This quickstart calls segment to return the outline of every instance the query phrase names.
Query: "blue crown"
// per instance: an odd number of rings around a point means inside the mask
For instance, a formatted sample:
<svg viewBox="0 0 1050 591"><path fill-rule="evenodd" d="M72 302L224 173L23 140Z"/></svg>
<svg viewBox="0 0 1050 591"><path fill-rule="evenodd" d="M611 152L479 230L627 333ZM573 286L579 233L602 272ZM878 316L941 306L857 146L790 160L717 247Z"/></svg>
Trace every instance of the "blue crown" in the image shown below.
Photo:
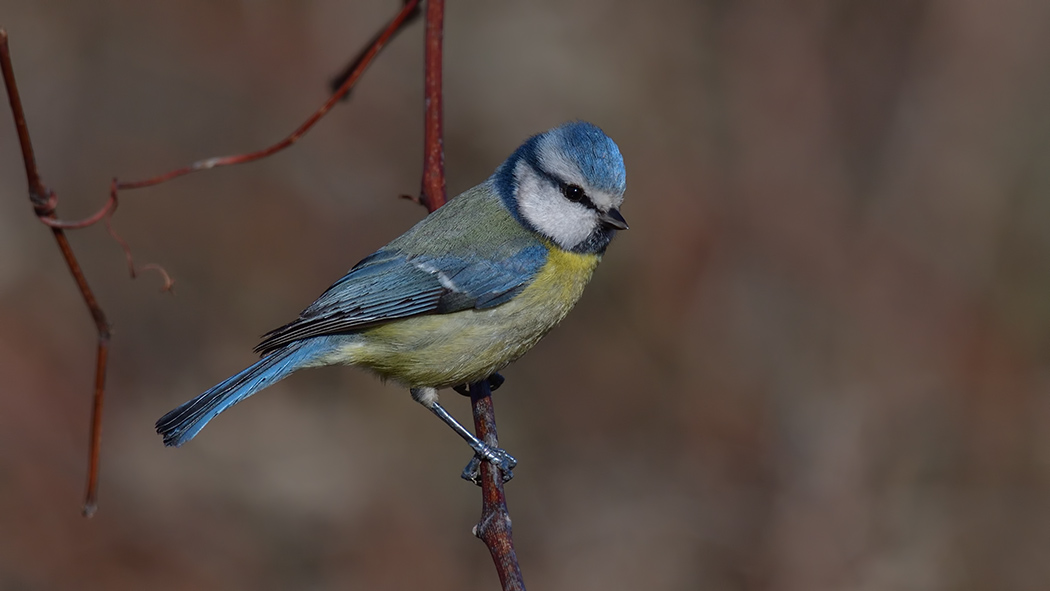
<svg viewBox="0 0 1050 591"><path fill-rule="evenodd" d="M626 188L626 172L622 156L615 142L596 126L587 122L576 121L567 123L541 134L530 137L496 170L493 176L498 193L517 218L522 222L512 202L515 189L514 169L519 161L524 160L539 170L537 148L540 140L548 136L555 140L555 145L562 150L569 159L577 164L589 184L598 189L613 193L623 193Z"/></svg>
<svg viewBox="0 0 1050 591"><path fill-rule="evenodd" d="M613 193L624 193L626 186L626 172L622 156L615 142L595 125L581 121L566 123L548 132L558 139L561 148L571 160L577 163L589 184L601 190Z"/></svg>

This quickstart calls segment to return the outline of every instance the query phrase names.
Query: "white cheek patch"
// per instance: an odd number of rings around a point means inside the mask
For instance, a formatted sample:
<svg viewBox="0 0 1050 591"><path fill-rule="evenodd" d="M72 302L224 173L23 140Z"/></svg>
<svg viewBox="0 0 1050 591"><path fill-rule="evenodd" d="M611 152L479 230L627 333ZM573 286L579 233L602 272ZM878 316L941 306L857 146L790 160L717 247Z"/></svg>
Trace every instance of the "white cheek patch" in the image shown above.
<svg viewBox="0 0 1050 591"><path fill-rule="evenodd" d="M517 198L519 211L524 219L542 233L549 237L565 250L570 250L588 238L598 226L597 213L584 205L570 202L563 197L560 190L538 176L526 162L520 161L514 173L518 184Z"/></svg>

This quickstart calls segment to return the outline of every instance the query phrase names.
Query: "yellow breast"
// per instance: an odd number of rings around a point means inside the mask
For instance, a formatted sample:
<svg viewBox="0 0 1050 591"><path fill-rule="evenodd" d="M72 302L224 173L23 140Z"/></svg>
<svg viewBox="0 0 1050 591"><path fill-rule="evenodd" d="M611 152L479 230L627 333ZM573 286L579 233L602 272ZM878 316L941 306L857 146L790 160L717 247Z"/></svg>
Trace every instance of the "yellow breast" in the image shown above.
<svg viewBox="0 0 1050 591"><path fill-rule="evenodd" d="M563 319L579 299L600 259L600 255L571 253L550 245L548 259L531 284L512 300L494 308L483 310L468 310L447 314L416 316L363 331L340 348L339 361L370 368L385 378L393 379L412 387L422 386L445 387L480 380L497 371L522 355Z"/></svg>

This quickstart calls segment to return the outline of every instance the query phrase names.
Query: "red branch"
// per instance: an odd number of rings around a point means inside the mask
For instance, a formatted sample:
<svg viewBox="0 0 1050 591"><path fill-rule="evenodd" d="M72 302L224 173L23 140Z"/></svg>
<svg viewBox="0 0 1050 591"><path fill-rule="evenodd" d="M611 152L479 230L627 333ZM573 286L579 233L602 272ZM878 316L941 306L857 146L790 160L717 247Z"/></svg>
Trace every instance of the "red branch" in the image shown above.
<svg viewBox="0 0 1050 591"><path fill-rule="evenodd" d="M181 168L164 173L148 179L137 181L124 181L116 183L118 190L141 188L156 185L180 176L199 171L224 166L247 163L267 157L292 145L300 139L339 101L348 93L381 50L402 26L419 4L419 0L408 0L399 13L375 39L372 44L357 63L356 67L337 90L310 117L288 136L275 144L254 152L204 159Z"/></svg>
<svg viewBox="0 0 1050 591"><path fill-rule="evenodd" d="M444 0L428 0L427 6L425 32L425 85L424 166L420 201L431 213L446 202L446 189L443 151L442 58Z"/></svg>
<svg viewBox="0 0 1050 591"><path fill-rule="evenodd" d="M83 511L86 516L91 516L97 507L98 474L101 437L101 422L110 330L104 313L91 290L65 235L65 229L82 229L103 221L109 234L122 248L132 277L145 270L155 270L164 277L164 290L171 291L173 282L164 269L155 264L135 266L129 246L112 227L111 218L117 208L119 190L153 186L189 173L216 167L250 162L269 156L294 144L314 126L357 82L379 52L401 28L417 14L420 0L406 0L400 12L373 40L348 69L339 87L320 108L286 138L266 148L251 153L211 158L144 180L122 182L115 178L111 182L109 198L99 211L81 220L75 221L59 220L56 215L57 195L42 183L36 165L29 133L11 62L6 31L0 29L0 63L25 163L30 199L39 220L50 228L95 322L98 334L98 348L89 458L87 491Z"/></svg>
<svg viewBox="0 0 1050 591"><path fill-rule="evenodd" d="M425 100L424 167L420 201L431 213L446 202L446 188L443 152L442 109L442 47L444 0L428 0L425 30ZM505 498L501 469L483 460L480 467L483 502L481 521L472 531L488 546L504 590L524 591L525 587L514 549L510 517ZM485 443L494 448L499 447L489 381L483 380L469 385L476 435Z"/></svg>
<svg viewBox="0 0 1050 591"><path fill-rule="evenodd" d="M133 278L142 270L156 270L163 276L164 282L163 290L170 291L174 283L163 268L155 264L136 266L133 261L131 251L126 242L113 229L110 220L118 205L118 191L143 188L157 185L187 174L218 167L246 163L265 158L290 146L303 137L336 103L345 98L374 59L395 35L418 14L419 0L406 0L401 10L395 17L370 43L339 78L340 83L323 105L287 137L272 145L254 152L204 159L144 180L132 181L121 181L113 179L109 198L99 211L81 220L75 221L65 221L52 218L41 217L42 222L54 228L79 229L104 221L108 232L121 247L127 260L130 274ZM48 202L52 211L55 204L52 200Z"/></svg>
<svg viewBox="0 0 1050 591"><path fill-rule="evenodd" d="M504 493L502 471L491 462L483 461L480 464L483 501L481 520L472 532L485 543L489 550L497 570L504 591L524 591L525 587L513 543L511 520ZM498 439L490 386L488 380L472 383L469 387L476 432L477 436L488 446L498 448Z"/></svg>
<svg viewBox="0 0 1050 591"><path fill-rule="evenodd" d="M84 228L103 221L112 237L122 245L133 278L137 272L128 246L112 228L111 217L117 208L119 191L153 186L190 173L217 167L250 162L267 157L294 144L304 135L340 100L346 96L379 52L399 30L418 14L419 0L406 0L400 12L354 61L338 79L341 84L321 107L286 138L266 148L250 153L210 158L141 181L112 181L109 199L98 212L80 221L62 221L56 217L57 195L43 184L38 173L28 130L11 63L6 32L0 28L0 61L25 163L30 199L40 221L50 228L96 324L98 345L88 480L84 514L90 517L97 507L98 470L101 435L101 419L110 332L106 316L94 297L63 230ZM446 202L443 150L442 111L442 62L443 0L430 0L427 5L426 36L424 170L420 201L431 213ZM489 547L504 590L525 590L513 545L510 516L507 509L500 469L488 462L481 462L482 517L474 532ZM493 448L498 446L494 411L488 380L469 385L475 426L478 437ZM162 268L151 264L138 268L159 270L165 278L165 289L170 289L172 282Z"/></svg>
<svg viewBox="0 0 1050 591"><path fill-rule="evenodd" d="M373 39L369 41L353 60L350 61L338 75L334 76L330 82L330 90L334 92L338 91L346 81L360 66L372 46L379 42L379 37L385 33L381 30ZM416 20L420 14L418 1L410 0L403 0L403 6L407 6L411 3L411 11L401 20L400 27L402 29ZM349 91L342 96L342 100L346 100L351 96Z"/></svg>
<svg viewBox="0 0 1050 591"><path fill-rule="evenodd" d="M110 329L104 312L98 303L71 248L62 226L54 224L57 195L44 185L38 173L31 141L11 61L6 31L0 29L0 64L24 160L28 185L29 197L40 220L51 227L53 235L96 325L98 344L92 418L87 489L83 511L84 515L91 517L97 506L98 471L101 436L101 421L110 334Z"/></svg>

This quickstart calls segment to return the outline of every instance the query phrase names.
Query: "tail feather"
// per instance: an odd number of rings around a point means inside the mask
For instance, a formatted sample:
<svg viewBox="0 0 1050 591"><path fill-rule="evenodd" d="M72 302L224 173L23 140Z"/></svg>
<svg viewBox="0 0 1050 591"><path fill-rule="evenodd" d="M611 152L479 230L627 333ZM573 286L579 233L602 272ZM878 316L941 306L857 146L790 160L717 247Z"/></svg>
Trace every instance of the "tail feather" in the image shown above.
<svg viewBox="0 0 1050 591"><path fill-rule="evenodd" d="M296 370L308 364L316 355L319 348L316 343L308 340L293 343L268 355L256 363L169 412L156 422L156 431L163 436L164 445L178 447L191 439L214 417L244 399L286 377Z"/></svg>

